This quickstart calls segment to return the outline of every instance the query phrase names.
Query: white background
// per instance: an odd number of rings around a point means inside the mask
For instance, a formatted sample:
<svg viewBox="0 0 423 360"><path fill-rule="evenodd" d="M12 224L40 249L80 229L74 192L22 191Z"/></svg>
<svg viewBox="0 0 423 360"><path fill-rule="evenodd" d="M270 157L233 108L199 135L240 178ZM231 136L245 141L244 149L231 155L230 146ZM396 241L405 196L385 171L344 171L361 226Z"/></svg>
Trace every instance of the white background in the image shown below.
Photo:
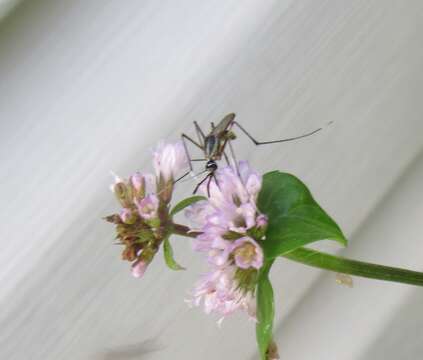
<svg viewBox="0 0 423 360"><path fill-rule="evenodd" d="M192 253L189 240L173 239L177 259L190 270L179 274L165 268L160 253L142 281L129 276L129 264L119 260L121 249L113 245L113 227L100 219L118 208L108 189L111 169L125 177L136 170L150 168L150 150L159 139L176 140L182 131L192 133L194 119L205 127L230 112L236 112L240 122L261 140L295 136L334 121L333 125L311 139L257 149L243 138L236 145L238 157L248 159L260 172L275 169L292 172L305 181L324 208L337 220L350 240L349 248L340 252L345 256L423 271L423 197L420 191L423 177L423 71L423 3L419 0L300 0L139 1L135 0L26 0L0 22L0 242L0 359L257 359L253 325L242 316L230 317L219 330L214 319L187 307L183 300L204 268L200 255ZM356 278L353 290L335 284L335 276L281 259L272 272L276 297L277 318L276 335L282 359L344 360L355 359L422 359L423 289ZM181 196L189 194L195 183L185 183L180 189ZM337 244L327 242L322 247L331 253L340 250Z"/></svg>

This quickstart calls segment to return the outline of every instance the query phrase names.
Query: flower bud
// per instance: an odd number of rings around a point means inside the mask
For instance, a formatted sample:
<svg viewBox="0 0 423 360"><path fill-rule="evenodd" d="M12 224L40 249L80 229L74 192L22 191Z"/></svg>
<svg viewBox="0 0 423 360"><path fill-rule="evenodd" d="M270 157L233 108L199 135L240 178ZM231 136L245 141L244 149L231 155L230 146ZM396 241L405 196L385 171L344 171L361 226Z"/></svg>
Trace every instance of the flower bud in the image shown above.
<svg viewBox="0 0 423 360"><path fill-rule="evenodd" d="M145 197L146 189L146 183L145 178L141 173L137 172L131 176L129 180L131 185L132 186L135 198L139 199Z"/></svg>
<svg viewBox="0 0 423 360"><path fill-rule="evenodd" d="M114 192L117 199L123 207L129 207L131 202L130 191L130 190L127 185L123 182L118 182L113 185L112 186L112 191Z"/></svg>
<svg viewBox="0 0 423 360"><path fill-rule="evenodd" d="M122 219L121 219L120 215L116 214L112 214L112 215L107 216L102 219L106 220L108 222L112 223L117 225L122 223Z"/></svg>
<svg viewBox="0 0 423 360"><path fill-rule="evenodd" d="M139 260L132 265L132 269L131 271L133 276L137 278L141 278L144 274L148 266L148 263L143 260Z"/></svg>
<svg viewBox="0 0 423 360"><path fill-rule="evenodd" d="M122 260L133 261L136 259L136 248L133 246L126 246L122 253Z"/></svg>
<svg viewBox="0 0 423 360"><path fill-rule="evenodd" d="M161 142L156 148L153 152L153 165L155 169L157 178L163 178L166 183L175 179L175 174L186 168L188 164L188 160L185 149L183 143L180 141L173 144Z"/></svg>
<svg viewBox="0 0 423 360"><path fill-rule="evenodd" d="M267 226L268 222L268 219L266 215L262 214L261 214L257 216L256 220L256 224L258 228L263 229L265 230Z"/></svg>
<svg viewBox="0 0 423 360"><path fill-rule="evenodd" d="M120 213L120 219L126 224L133 224L136 222L137 216L131 210L127 208L123 208Z"/></svg>
<svg viewBox="0 0 423 360"><path fill-rule="evenodd" d="M163 203L167 204L170 203L172 196L174 186L173 185L173 180L166 180L164 177L160 176L157 189L158 191L157 193Z"/></svg>

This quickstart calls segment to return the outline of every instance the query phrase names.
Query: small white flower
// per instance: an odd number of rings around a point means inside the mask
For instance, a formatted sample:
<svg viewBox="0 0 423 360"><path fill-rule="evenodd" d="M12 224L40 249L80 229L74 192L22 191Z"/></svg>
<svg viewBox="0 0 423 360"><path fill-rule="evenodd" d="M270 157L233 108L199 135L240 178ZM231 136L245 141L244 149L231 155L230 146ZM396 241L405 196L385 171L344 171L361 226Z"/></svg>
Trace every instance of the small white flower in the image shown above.
<svg viewBox="0 0 423 360"><path fill-rule="evenodd" d="M153 152L153 165L158 179L161 175L166 182L172 179L175 179L178 173L187 168L188 164L188 160L185 149L181 141L180 141L173 144L169 143L160 142L156 148Z"/></svg>

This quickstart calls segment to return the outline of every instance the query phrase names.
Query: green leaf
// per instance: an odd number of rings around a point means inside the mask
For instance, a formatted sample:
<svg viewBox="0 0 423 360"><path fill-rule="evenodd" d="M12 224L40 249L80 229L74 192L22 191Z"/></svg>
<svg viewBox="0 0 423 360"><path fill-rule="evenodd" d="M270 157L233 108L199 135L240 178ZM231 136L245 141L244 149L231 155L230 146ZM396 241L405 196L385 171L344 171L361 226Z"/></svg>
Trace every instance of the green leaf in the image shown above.
<svg viewBox="0 0 423 360"><path fill-rule="evenodd" d="M181 211L187 207L191 205L196 202L203 200L207 200L207 198L203 196L191 196L181 201L173 207L173 208L170 213L171 217L172 216Z"/></svg>
<svg viewBox="0 0 423 360"><path fill-rule="evenodd" d="M262 189L259 195L258 204L260 211L267 215L269 219L269 223L266 233L266 240L262 242L263 249L267 258L274 258L307 244L320 240L328 239L337 241L343 245L347 245L347 241L340 228L322 208L316 203L307 187L297 178L293 175L277 171L273 171L264 175Z"/></svg>
<svg viewBox="0 0 423 360"><path fill-rule="evenodd" d="M181 270L185 270L185 268L178 264L175 260L173 256L173 250L170 244L169 239L167 236L164 241L164 247L163 245L165 261L168 267L171 269L176 271Z"/></svg>
<svg viewBox="0 0 423 360"><path fill-rule="evenodd" d="M272 286L268 275L274 260L268 260L260 270L258 281L256 297L257 303L257 316L256 335L260 356L262 360L266 360L266 354L272 339L272 334L274 318L274 299Z"/></svg>

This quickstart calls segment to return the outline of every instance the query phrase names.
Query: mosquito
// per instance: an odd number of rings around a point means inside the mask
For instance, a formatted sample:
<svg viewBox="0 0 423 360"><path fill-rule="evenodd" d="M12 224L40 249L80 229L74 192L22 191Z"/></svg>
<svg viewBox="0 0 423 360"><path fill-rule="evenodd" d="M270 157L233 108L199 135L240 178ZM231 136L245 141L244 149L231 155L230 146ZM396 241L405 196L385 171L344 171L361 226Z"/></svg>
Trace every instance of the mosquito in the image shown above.
<svg viewBox="0 0 423 360"><path fill-rule="evenodd" d="M235 120L235 113L230 113L223 118L216 126L212 122L210 131L206 136L196 121L193 121L197 136L197 141L193 139L184 133L181 135L186 154L189 161L190 171L179 178L178 181L193 172L192 162L197 161L206 161L204 172L208 174L198 183L193 192L195 194L201 185L207 181L207 193L210 197L210 184L213 178L218 186L216 174L219 165L216 163L224 158L228 165L230 165L229 158L226 150L228 146L232 160L235 165L236 171L239 173L237 166L235 155L231 142L237 138L236 134L234 133L233 128L235 126L240 130L257 146L269 144L293 141L310 136L323 129L319 128L311 132L298 136L284 139L262 142L258 141L242 126ZM204 158L196 159L192 159L188 150L187 140L203 152Z"/></svg>

